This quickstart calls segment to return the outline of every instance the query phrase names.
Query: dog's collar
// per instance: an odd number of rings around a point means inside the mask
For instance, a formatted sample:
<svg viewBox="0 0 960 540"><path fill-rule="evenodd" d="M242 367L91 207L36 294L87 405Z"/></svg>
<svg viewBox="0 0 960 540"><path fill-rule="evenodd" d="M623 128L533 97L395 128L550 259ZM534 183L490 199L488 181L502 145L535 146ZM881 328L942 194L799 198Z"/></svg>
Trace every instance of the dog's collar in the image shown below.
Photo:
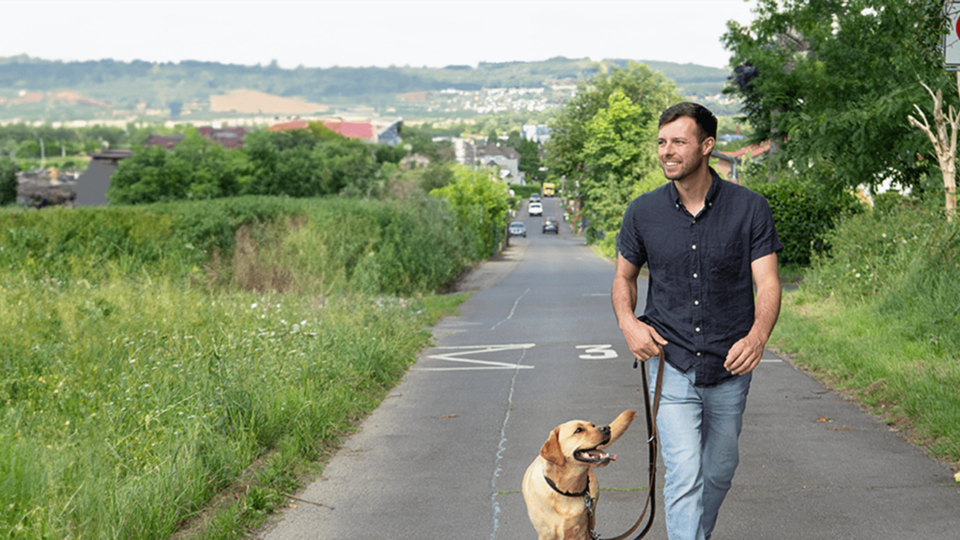
<svg viewBox="0 0 960 540"><path fill-rule="evenodd" d="M589 477L587 480L584 490L578 493L572 493L561 490L550 478L545 475L543 477L548 485L555 491L560 494L565 496L572 497L583 497L588 496L589 490Z"/></svg>

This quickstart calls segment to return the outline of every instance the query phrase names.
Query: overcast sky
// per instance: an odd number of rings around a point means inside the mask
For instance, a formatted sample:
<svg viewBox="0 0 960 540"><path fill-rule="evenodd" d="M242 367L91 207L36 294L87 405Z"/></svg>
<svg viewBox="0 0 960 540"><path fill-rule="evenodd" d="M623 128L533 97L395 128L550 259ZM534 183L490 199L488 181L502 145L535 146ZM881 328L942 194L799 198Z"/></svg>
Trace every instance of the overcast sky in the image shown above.
<svg viewBox="0 0 960 540"><path fill-rule="evenodd" d="M126 61L174 62L196 60L251 65L278 62L281 67L326 67L475 65L479 62L534 61L561 55L570 58L655 60L725 67L730 57L720 41L728 20L750 23L755 0L568 0L436 0L272 1L217 0L111 1L3 0L0 4L0 17L7 22L0 33L0 56L26 55L54 60L97 60L107 58Z"/></svg>

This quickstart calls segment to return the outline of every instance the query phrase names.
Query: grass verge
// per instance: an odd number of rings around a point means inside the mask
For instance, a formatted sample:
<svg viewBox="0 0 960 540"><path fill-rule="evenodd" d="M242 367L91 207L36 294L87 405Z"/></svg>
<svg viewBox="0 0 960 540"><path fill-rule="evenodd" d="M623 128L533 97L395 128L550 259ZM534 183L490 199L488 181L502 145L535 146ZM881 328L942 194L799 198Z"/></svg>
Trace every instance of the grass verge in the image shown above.
<svg viewBox="0 0 960 540"><path fill-rule="evenodd" d="M858 399L886 422L900 430L904 437L926 448L932 456L957 464L960 460L960 378L960 361L954 356L942 354L936 343L916 339L908 330L909 322L895 320L879 312L876 306L869 303L844 302L836 298L814 295L802 290L785 294L780 319L770 342L792 356L797 363L833 389Z"/></svg>

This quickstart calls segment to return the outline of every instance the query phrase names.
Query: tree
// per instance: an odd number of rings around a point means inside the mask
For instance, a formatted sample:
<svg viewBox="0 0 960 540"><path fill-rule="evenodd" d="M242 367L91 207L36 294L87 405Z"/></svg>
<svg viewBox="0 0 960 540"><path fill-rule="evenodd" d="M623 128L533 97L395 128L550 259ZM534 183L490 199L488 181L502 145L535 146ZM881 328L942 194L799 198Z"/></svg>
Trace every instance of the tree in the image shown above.
<svg viewBox="0 0 960 540"><path fill-rule="evenodd" d="M513 130L508 135L506 146L513 148L520 154L519 165L519 170L526 175L527 182L538 182L543 181L545 174L539 170L542 168L542 162L540 156L540 146L535 142L523 138L518 130Z"/></svg>
<svg viewBox="0 0 960 540"><path fill-rule="evenodd" d="M582 152L586 174L582 177L580 189L583 212L593 231L614 232L618 230L626 207L637 194L637 188L644 179L657 175L662 182L663 176L655 173L659 170L655 145L656 135L656 124L644 119L645 113L641 107L635 104L621 90L616 90L608 97L608 106L598 111L585 127L588 137ZM648 190L658 185L647 183Z"/></svg>
<svg viewBox="0 0 960 540"><path fill-rule="evenodd" d="M812 165L833 173L821 179L837 191L863 184L874 186L891 179L905 186L919 187L923 178L931 171L931 161L917 157L923 140L919 132L904 129L906 117L923 94L914 82L918 76L940 89L947 83L939 50L945 28L941 0L758 0L755 20L745 27L731 20L722 41L732 53L731 64L738 66L726 91L743 100L743 112L754 130L751 143L770 139L775 149L771 162L778 167Z"/></svg>
<svg viewBox="0 0 960 540"><path fill-rule="evenodd" d="M922 109L918 106L914 105L923 122L919 122L913 115L908 116L909 121L927 135L933 145L939 164L943 180L945 193L945 208L948 221L952 221L956 211L956 159L958 127L960 129L960 110L955 111L953 105L949 106L948 114L944 115L943 110L943 98L942 91L938 89L935 94L926 84L921 83L934 100L934 127L931 127ZM957 75L958 94L960 94L960 71ZM948 125L951 131L948 136Z"/></svg>
<svg viewBox="0 0 960 540"><path fill-rule="evenodd" d="M588 218L587 237L591 240L616 231L631 195L640 193L637 183L655 173L655 134L659 116L668 106L681 100L673 82L644 65L630 62L627 67L599 75L589 82L581 82L576 94L549 123L553 133L547 145L547 163L552 175L567 177L567 190L579 199L584 216ZM570 188L578 182L579 189Z"/></svg>
<svg viewBox="0 0 960 540"><path fill-rule="evenodd" d="M471 169L457 164L454 168L454 182L448 186L431 191L430 195L446 199L450 202L458 218L460 228L471 240L467 255L473 259L487 258L495 253L499 242L503 240L509 205L509 194L504 184L492 178L486 171Z"/></svg>
<svg viewBox="0 0 960 540"><path fill-rule="evenodd" d="M248 166L246 158L241 152L227 150L201 136L192 128L172 152L158 146L137 150L128 158L121 161L116 171L111 177L111 186L107 192L107 197L112 203L125 204L141 204L189 199L206 199L224 197L240 194Z"/></svg>
<svg viewBox="0 0 960 540"><path fill-rule="evenodd" d="M0 157L0 206L7 205L16 202L18 180L16 175L19 170L16 162L6 157Z"/></svg>

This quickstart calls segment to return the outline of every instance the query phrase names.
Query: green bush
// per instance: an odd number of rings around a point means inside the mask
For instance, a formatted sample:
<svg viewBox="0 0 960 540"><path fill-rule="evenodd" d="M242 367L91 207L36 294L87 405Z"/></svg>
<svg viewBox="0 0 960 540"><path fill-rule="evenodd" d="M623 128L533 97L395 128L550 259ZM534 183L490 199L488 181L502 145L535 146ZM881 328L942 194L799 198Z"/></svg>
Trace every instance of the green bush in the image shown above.
<svg viewBox="0 0 960 540"><path fill-rule="evenodd" d="M780 241L785 246L779 257L780 263L808 265L813 254L829 251L830 247L827 237L828 232L845 217L862 211L862 206L852 194L845 192L830 192L821 184L814 181L802 179L792 174L782 174L772 181L750 183L749 187L764 196L769 202Z"/></svg>
<svg viewBox="0 0 960 540"><path fill-rule="evenodd" d="M15 162L8 158L0 158L0 206L8 205L16 202L17 188L17 179L16 175L19 170L19 168Z"/></svg>
<svg viewBox="0 0 960 540"><path fill-rule="evenodd" d="M506 235L506 227L507 213L510 207L510 198L506 186L501 182L491 178L488 172L481 170L474 170L461 166L454 168L455 183L432 191L431 195L447 199L458 219L457 229L463 232L468 238L466 256L471 259L482 259L494 254Z"/></svg>

